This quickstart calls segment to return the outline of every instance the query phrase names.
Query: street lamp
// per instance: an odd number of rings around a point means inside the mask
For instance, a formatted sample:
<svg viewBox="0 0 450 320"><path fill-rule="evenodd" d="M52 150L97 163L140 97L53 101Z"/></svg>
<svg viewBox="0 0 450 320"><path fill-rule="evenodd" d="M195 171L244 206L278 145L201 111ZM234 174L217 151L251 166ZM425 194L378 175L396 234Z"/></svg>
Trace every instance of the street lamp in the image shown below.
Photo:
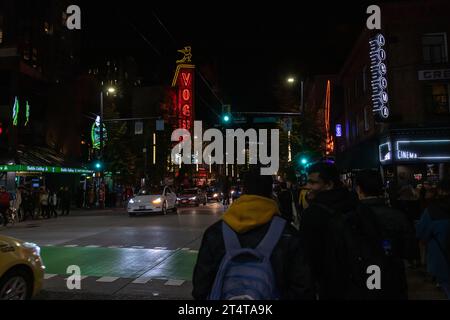
<svg viewBox="0 0 450 320"><path fill-rule="evenodd" d="M103 97L104 89L103 87L100 93L100 159L103 160L103 118L104 120L103 111ZM110 86L106 88L106 90L108 93L112 93L116 92L116 88L112 86Z"/></svg>
<svg viewBox="0 0 450 320"><path fill-rule="evenodd" d="M302 113L303 109L303 100L304 93L303 85L304 87L304 82L301 78L300 83L300 113ZM294 84L296 81L297 80L293 77L288 77L286 81L287 81L288 84Z"/></svg>

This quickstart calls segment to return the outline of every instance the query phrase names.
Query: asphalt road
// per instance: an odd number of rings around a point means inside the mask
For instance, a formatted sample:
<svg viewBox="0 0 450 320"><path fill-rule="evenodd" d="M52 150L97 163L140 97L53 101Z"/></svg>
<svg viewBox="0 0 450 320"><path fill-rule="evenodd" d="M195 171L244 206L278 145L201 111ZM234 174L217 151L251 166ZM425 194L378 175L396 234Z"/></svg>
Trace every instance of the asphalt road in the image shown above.
<svg viewBox="0 0 450 320"><path fill-rule="evenodd" d="M191 278L202 236L205 229L220 218L223 212L222 204L210 203L206 206L180 208L177 213L170 213L166 215L152 215L129 217L124 209L86 210L72 211L69 216L58 217L58 219L26 221L7 228L0 228L1 234L36 243L41 247L41 253L46 269L44 288L35 299L191 299ZM80 268L81 278L81 289L68 289L67 279L71 274L68 269L70 265Z"/></svg>

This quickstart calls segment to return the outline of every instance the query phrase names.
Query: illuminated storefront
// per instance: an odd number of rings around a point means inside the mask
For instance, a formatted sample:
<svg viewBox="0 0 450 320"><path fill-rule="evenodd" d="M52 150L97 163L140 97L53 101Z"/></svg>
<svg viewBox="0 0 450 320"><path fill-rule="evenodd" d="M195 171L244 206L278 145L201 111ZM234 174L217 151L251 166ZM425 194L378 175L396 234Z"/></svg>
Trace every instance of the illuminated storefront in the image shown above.
<svg viewBox="0 0 450 320"><path fill-rule="evenodd" d="M420 182L425 180L436 182L447 174L449 174L450 154L450 128L432 130L428 129L392 130L390 134L381 139L378 148L378 160L383 170L387 180L395 180L400 183L405 182L409 183L413 180Z"/></svg>

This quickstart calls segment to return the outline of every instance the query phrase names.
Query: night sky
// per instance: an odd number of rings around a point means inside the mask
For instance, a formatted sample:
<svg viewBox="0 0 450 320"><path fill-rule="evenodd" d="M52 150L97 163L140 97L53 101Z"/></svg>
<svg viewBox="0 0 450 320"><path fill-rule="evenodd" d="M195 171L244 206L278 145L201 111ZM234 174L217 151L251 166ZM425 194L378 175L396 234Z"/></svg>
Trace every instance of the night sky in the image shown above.
<svg viewBox="0 0 450 320"><path fill-rule="evenodd" d="M337 72L356 37L365 25L367 7L375 1L346 2L342 1L317 1L308 4L304 1L281 2L277 1L261 2L225 1L200 1L170 2L172 5L152 5L153 1L120 1L110 2L85 0L80 3L83 16L83 63L87 63L109 56L131 55L137 59L140 73L146 84L169 84L175 67L175 60L180 57L175 51L187 44L192 45L194 64L217 91L218 98L238 111L274 110L273 87L284 83L288 75L306 75ZM220 104L198 77L197 107L213 108L219 113ZM183 3L190 6L184 9Z"/></svg>

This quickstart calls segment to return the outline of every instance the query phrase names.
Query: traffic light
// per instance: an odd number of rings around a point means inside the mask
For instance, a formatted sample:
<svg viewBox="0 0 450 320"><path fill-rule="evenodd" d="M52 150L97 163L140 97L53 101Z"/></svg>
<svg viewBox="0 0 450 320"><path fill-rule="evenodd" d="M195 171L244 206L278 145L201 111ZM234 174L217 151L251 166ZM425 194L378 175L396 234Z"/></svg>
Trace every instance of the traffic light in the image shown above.
<svg viewBox="0 0 450 320"><path fill-rule="evenodd" d="M307 158L303 157L302 157L300 161L303 166L305 166L309 163L308 162Z"/></svg>
<svg viewBox="0 0 450 320"><path fill-rule="evenodd" d="M98 160L94 162L94 170L97 171L101 171L103 168L103 163L99 160Z"/></svg>
<svg viewBox="0 0 450 320"><path fill-rule="evenodd" d="M229 123L231 120L231 116L228 114L223 114L222 117L222 122L225 123Z"/></svg>
<svg viewBox="0 0 450 320"><path fill-rule="evenodd" d="M228 124L230 123L232 119L231 112L231 106L229 105L223 105L222 107L221 122L224 124Z"/></svg>

